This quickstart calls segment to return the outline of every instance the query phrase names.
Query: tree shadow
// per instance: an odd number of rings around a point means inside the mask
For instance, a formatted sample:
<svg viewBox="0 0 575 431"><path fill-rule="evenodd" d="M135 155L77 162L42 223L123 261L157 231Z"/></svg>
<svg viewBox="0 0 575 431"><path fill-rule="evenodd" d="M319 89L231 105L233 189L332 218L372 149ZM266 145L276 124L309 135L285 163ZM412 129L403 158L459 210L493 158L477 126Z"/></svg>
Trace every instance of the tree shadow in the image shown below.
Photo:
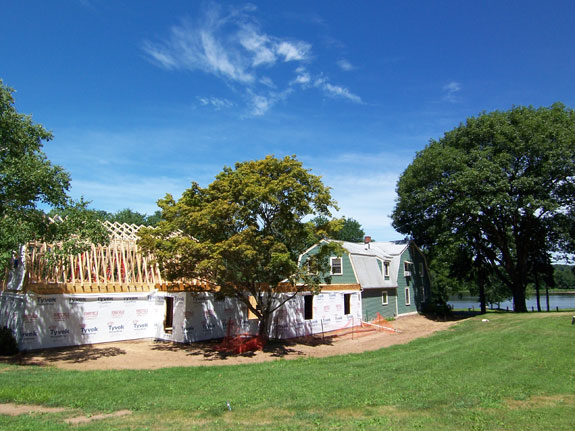
<svg viewBox="0 0 575 431"><path fill-rule="evenodd" d="M182 352L190 356L202 356L207 360L224 360L228 358L246 357L247 358L256 356L256 352L252 351L237 353L221 349L222 339L217 339L197 342L187 343L175 343L171 341L167 341L156 339L150 349L158 351Z"/></svg>
<svg viewBox="0 0 575 431"><path fill-rule="evenodd" d="M39 351L32 351L22 352L12 357L2 358L1 362L17 365L30 366L47 366L54 362L64 361L75 363L82 363L96 360L106 357L112 357L126 354L126 351L116 347L97 347L93 345L83 345L50 349Z"/></svg>
<svg viewBox="0 0 575 431"><path fill-rule="evenodd" d="M459 321L463 320L480 315L482 314L479 310L471 311L459 311L452 311L448 313L434 313L430 312L422 313L423 316L428 319L433 321L440 322Z"/></svg>
<svg viewBox="0 0 575 431"><path fill-rule="evenodd" d="M208 360L224 360L230 358L234 358L243 357L248 358L256 356L257 351L249 351L238 353L222 348L223 339L205 341L189 343L176 343L169 341L159 340L155 340L151 349L158 351L184 352L190 356L202 356ZM333 345L336 335L314 335L284 340L276 339L268 340L265 344L262 350L265 353L271 354L271 356L280 358L285 356L302 355L306 354L302 351L297 349L296 346L301 345L310 346Z"/></svg>

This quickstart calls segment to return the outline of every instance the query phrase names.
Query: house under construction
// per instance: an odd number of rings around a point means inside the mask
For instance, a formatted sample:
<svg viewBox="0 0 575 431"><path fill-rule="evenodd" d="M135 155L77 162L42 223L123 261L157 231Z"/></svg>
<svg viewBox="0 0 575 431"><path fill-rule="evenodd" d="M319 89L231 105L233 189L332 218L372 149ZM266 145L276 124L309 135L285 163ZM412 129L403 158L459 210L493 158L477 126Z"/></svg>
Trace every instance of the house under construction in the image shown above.
<svg viewBox="0 0 575 431"><path fill-rule="evenodd" d="M103 222L110 234L110 243L105 245L94 245L86 252L54 261L48 258L49 251L58 245L32 242L22 247L9 272L0 283L0 327L6 326L12 329L21 350L27 350L145 338L187 342L221 338L232 333L257 334L259 322L249 313L246 305L233 298L216 300L211 293L202 292L202 283L193 279L186 284L170 283L163 279L159 268L151 255L143 253L137 243L140 226L107 222ZM312 303L306 300L306 294L298 294L275 313L269 333L276 338L288 338L335 330L361 324L361 298L359 285L329 286L313 297L313 308L307 306Z"/></svg>

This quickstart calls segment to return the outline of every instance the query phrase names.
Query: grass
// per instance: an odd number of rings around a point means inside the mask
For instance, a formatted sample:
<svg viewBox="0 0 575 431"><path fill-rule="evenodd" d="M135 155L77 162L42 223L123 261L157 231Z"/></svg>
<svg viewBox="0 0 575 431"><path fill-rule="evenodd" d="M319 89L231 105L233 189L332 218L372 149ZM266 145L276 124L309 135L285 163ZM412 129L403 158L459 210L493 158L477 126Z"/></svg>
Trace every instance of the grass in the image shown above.
<svg viewBox="0 0 575 431"><path fill-rule="evenodd" d="M367 353L318 359L304 359L235 366L183 368L168 368L151 371L67 371L38 367L0 366L0 401L74 408L74 413L34 414L16 417L0 416L0 429L21 430L64 430L72 428L63 422L64 417L129 409L134 414L72 427L85 430L235 430L240 429L325 430L525 430L572 429L575 425L575 329L568 315L488 313L489 322L481 322L482 317L473 318L448 331L404 345ZM227 408L226 401L231 403L232 411Z"/></svg>

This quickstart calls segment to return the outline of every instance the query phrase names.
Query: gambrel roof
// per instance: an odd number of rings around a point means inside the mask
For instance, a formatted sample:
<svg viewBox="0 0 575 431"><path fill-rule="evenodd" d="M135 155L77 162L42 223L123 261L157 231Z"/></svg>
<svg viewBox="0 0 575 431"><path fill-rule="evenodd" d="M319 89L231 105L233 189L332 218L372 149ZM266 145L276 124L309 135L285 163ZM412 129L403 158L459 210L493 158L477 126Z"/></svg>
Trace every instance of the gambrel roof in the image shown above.
<svg viewBox="0 0 575 431"><path fill-rule="evenodd" d="M384 288L396 288L398 284L398 277L400 272L401 256L410 244L406 241L396 242L381 242L357 243L344 241L324 240L338 242L348 252L350 259L357 281L363 289ZM383 272L383 266L385 262L389 262L389 277L384 277Z"/></svg>

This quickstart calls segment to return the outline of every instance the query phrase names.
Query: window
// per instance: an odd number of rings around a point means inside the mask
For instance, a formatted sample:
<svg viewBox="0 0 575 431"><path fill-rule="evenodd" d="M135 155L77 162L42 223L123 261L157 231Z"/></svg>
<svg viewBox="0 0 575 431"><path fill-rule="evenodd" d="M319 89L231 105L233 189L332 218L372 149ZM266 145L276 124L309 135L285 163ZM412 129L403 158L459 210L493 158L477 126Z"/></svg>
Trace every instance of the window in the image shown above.
<svg viewBox="0 0 575 431"><path fill-rule="evenodd" d="M410 277L411 275L411 267L412 263L407 261L404 261L404 276L406 277Z"/></svg>
<svg viewBox="0 0 575 431"><path fill-rule="evenodd" d="M330 259L331 269L331 275L342 275L343 273L342 262L342 258L340 257L333 257Z"/></svg>
<svg viewBox="0 0 575 431"><path fill-rule="evenodd" d="M351 294L344 294L344 314L347 315L351 314L351 310L350 312L351 306L350 308L351 303L350 302Z"/></svg>
<svg viewBox="0 0 575 431"><path fill-rule="evenodd" d="M312 269L312 259L308 257L303 263L302 266L305 270L308 275L315 275L317 274L317 270L314 270ZM313 265L313 266L317 266L315 265Z"/></svg>
<svg viewBox="0 0 575 431"><path fill-rule="evenodd" d="M304 298L304 318L305 320L309 320L313 319L313 295L305 295Z"/></svg>
<svg viewBox="0 0 575 431"><path fill-rule="evenodd" d="M410 292L409 288L405 288L405 305L410 305Z"/></svg>
<svg viewBox="0 0 575 431"><path fill-rule="evenodd" d="M383 266L383 274L385 279L389 279L390 277L390 262L388 261L384 261Z"/></svg>
<svg viewBox="0 0 575 431"><path fill-rule="evenodd" d="M172 332L173 322L173 312L174 298L172 297L166 297L164 298L165 304L165 308L164 331L166 332Z"/></svg>
<svg viewBox="0 0 575 431"><path fill-rule="evenodd" d="M387 291L383 291L382 294L382 305L388 305L388 293Z"/></svg>

